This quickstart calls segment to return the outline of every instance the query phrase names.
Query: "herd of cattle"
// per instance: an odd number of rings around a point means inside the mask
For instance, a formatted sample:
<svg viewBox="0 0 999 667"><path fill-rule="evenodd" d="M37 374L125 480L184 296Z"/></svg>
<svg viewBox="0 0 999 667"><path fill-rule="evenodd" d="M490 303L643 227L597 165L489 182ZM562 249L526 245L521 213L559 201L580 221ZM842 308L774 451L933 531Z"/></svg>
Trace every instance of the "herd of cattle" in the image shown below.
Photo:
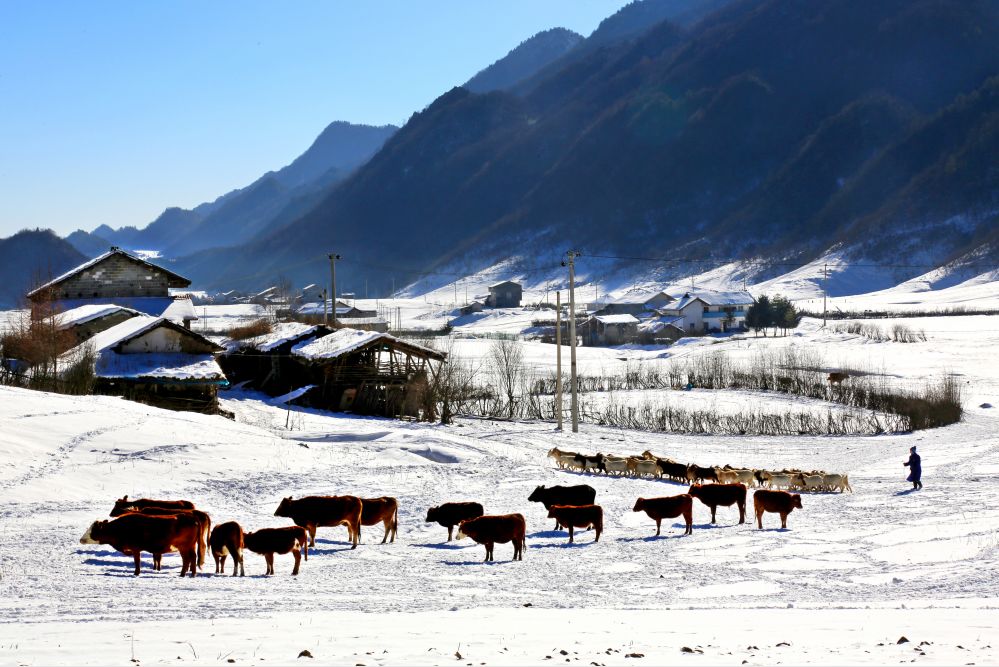
<svg viewBox="0 0 999 667"><path fill-rule="evenodd" d="M243 554L245 549L264 556L268 575L274 574L274 555L292 553L294 560L293 576L299 573L302 557L307 561L309 546L314 547L317 528L346 525L352 550L359 544L362 526L384 525L383 543L395 540L398 530L398 501L393 497L361 498L354 496L310 496L297 499L285 497L273 515L290 519L296 525L246 532L238 522L229 521L213 526L210 516L187 500L130 499L126 496L116 501L110 515L114 520L95 521L79 541L84 544L105 544L134 558L134 574L139 576L141 552L152 553L154 570L160 570L163 553L178 552L182 560L180 576L193 575L204 566L207 550L213 554L216 574L223 573L228 555L233 559L233 576L245 574ZM523 514L487 515L481 502L450 502L429 509L425 520L447 528L449 542L457 526L457 538L469 537L486 548L485 561L493 560L495 543L513 543L513 560L522 560L526 542L526 521ZM662 519L684 517L685 535L692 534L693 499L698 499L711 510L711 523L715 523L718 506L738 506L740 524L745 523L747 486L739 482L691 485L687 493L667 497L638 498L632 511L643 512L656 522L656 536L660 535ZM602 506L596 504L596 490L588 485L537 487L527 501L542 503L557 529L568 529L569 543L573 543L575 529L593 529L598 542L604 526ZM792 509L802 508L800 495L781 490L756 489L753 504L760 529L764 512L779 513L783 529Z"/></svg>
<svg viewBox="0 0 999 667"><path fill-rule="evenodd" d="M750 488L759 487L770 489L816 492L852 491L847 474L833 474L818 470L808 471L797 469L770 470L732 467L732 465L704 467L694 464L683 464L669 458L659 457L648 451L632 456L617 456L600 454L590 455L553 448L548 454L559 468L589 473L593 472L611 475L628 475L638 477L666 478L677 482L694 483L713 482L721 484L741 483Z"/></svg>

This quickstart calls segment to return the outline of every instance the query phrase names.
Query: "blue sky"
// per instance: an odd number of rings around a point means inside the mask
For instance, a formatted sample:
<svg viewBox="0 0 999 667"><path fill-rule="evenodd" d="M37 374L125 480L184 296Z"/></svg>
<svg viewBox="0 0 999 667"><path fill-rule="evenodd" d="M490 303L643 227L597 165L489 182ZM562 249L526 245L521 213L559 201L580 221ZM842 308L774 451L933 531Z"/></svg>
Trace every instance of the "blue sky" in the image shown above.
<svg viewBox="0 0 999 667"><path fill-rule="evenodd" d="M190 207L247 184L266 171L289 164L333 119L372 124L397 124L540 30L561 25L586 35L627 0L377 0L297 2L20 2L0 0L0 238L26 227L50 227L62 234L103 224L144 226L168 206Z"/></svg>

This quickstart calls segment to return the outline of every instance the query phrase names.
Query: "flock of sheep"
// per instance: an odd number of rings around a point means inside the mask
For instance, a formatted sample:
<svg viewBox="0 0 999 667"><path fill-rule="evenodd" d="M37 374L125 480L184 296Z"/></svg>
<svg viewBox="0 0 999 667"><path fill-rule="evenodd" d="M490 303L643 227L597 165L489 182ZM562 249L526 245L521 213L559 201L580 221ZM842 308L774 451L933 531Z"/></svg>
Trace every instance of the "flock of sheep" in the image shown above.
<svg viewBox="0 0 999 667"><path fill-rule="evenodd" d="M787 468L779 470L736 468L731 465L704 467L693 464L683 464L669 458L659 457L648 451L632 456L616 456L599 453L590 455L553 448L547 453L560 469L572 470L589 473L604 473L610 475L627 475L637 477L665 478L683 483L699 483L707 481L719 483L741 483L749 487L813 492L852 491L847 474L834 474L819 470L807 471Z"/></svg>

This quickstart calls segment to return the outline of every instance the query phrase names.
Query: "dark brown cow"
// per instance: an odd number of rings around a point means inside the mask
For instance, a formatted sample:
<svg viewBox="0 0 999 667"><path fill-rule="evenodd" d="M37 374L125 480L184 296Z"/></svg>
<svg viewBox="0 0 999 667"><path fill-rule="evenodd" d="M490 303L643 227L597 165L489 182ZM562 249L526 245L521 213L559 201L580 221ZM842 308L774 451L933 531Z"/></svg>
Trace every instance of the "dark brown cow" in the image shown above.
<svg viewBox="0 0 999 667"><path fill-rule="evenodd" d="M380 497L378 498L363 498L361 522L362 526L373 526L380 522L384 525L384 534L382 542L384 544L391 533L391 542L394 542L398 528L398 501L392 497Z"/></svg>
<svg viewBox="0 0 999 667"><path fill-rule="evenodd" d="M354 496L308 496L294 501L291 496L283 499L275 512L275 516L291 518L296 525L306 528L310 536L310 546L315 546L316 527L333 527L346 524L353 550L360 541L362 509L362 500Z"/></svg>
<svg viewBox="0 0 999 667"><path fill-rule="evenodd" d="M562 525L568 528L570 545L574 542L574 528L588 529L592 527L595 531L595 537L594 542L598 542L603 529L603 510L599 505L592 505L576 506L554 505L549 509L548 518L554 518Z"/></svg>
<svg viewBox="0 0 999 667"><path fill-rule="evenodd" d="M203 569L205 560L209 537L211 530L211 519L207 513L196 509L179 509L147 505L141 508L132 508L128 511L145 515L168 516L183 514L189 514L199 521L201 528L198 545L198 567ZM155 570L161 570L161 554L153 557Z"/></svg>
<svg viewBox="0 0 999 667"><path fill-rule="evenodd" d="M244 534L244 542L245 548L264 556L267 564L267 575L274 575L274 555L292 553L296 562L292 572L293 576L298 574L303 553L306 561L308 560L308 548L309 536L305 528L300 526L288 526L279 528L266 528Z"/></svg>
<svg viewBox="0 0 999 667"><path fill-rule="evenodd" d="M537 487L528 498L528 502L541 502L547 511L554 505L580 506L594 504L596 491L593 487L588 485L559 486L546 487L542 485ZM555 530L561 529L562 525L556 520Z"/></svg>
<svg viewBox="0 0 999 667"><path fill-rule="evenodd" d="M244 544L244 532L241 526L235 521L230 521L218 525L212 530L209 542L212 554L215 561L217 574L224 574L226 555L231 555L233 559L234 569L232 576L236 576L238 571L241 577L245 575L243 554Z"/></svg>
<svg viewBox="0 0 999 667"><path fill-rule="evenodd" d="M139 576L141 552L146 551L156 556L172 551L178 551L182 558L181 577L189 571L192 577L196 575L198 545L201 532L201 522L190 514L179 514L170 516L129 513L110 521L95 521L80 540L80 544L106 544L123 553L134 557L135 568L134 575Z"/></svg>
<svg viewBox="0 0 999 667"><path fill-rule="evenodd" d="M683 464L659 458L657 459L657 463L663 475L677 481L682 481L687 479L687 467Z"/></svg>
<svg viewBox="0 0 999 667"><path fill-rule="evenodd" d="M830 386L835 385L841 385L842 382L850 378L849 372L831 372L828 376L827 381Z"/></svg>
<svg viewBox="0 0 999 667"><path fill-rule="evenodd" d="M657 530L656 535L661 535L661 521L665 518L674 518L683 516L686 526L684 534L688 535L692 534L692 497L688 494L680 494L674 496L650 498L638 498L633 509L634 512L644 511L649 517L656 521Z"/></svg>
<svg viewBox="0 0 999 667"><path fill-rule="evenodd" d="M688 492L691 496L697 498L711 509L711 523L716 523L716 510L719 505L726 506L737 505L740 513L740 524L745 523L745 516L747 488L744 484L736 483L734 484L695 484L691 486Z"/></svg>
<svg viewBox="0 0 999 667"><path fill-rule="evenodd" d="M702 467L695 464L690 464L687 468L687 473L686 477L688 481L699 483L706 480L717 481L717 475L715 469L708 467Z"/></svg>
<svg viewBox="0 0 999 667"><path fill-rule="evenodd" d="M802 509L801 495L797 494L792 494L785 491L765 490L757 490L754 494L754 507L759 529L763 528L762 519L765 512L778 513L781 518L781 527L786 528L787 516L796 508Z"/></svg>
<svg viewBox="0 0 999 667"><path fill-rule="evenodd" d="M126 494L124 497L116 501L114 507L109 515L112 517L117 517L129 511L137 511L150 506L165 508L184 510L191 510L195 509L194 503L184 500L173 500L151 499L145 498L130 500Z"/></svg>
<svg viewBox="0 0 999 667"><path fill-rule="evenodd" d="M520 513L504 515L487 515L476 518L463 520L459 525L457 539L467 536L476 542L484 545L486 549L485 562L492 561L495 542L502 543L513 542L514 549L513 560L523 560L523 551L526 547L526 522L524 516Z"/></svg>
<svg viewBox="0 0 999 667"><path fill-rule="evenodd" d="M452 540L453 528L464 520L483 516L485 508L478 502L452 502L428 509L425 522L435 522L448 529L448 541Z"/></svg>

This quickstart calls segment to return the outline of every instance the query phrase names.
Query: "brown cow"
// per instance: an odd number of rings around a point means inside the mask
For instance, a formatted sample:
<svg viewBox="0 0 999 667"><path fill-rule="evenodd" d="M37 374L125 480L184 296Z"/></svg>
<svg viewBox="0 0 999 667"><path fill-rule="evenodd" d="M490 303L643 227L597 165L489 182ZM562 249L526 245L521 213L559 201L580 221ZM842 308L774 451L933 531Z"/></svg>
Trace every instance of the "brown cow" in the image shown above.
<svg viewBox="0 0 999 667"><path fill-rule="evenodd" d="M292 553L296 562L291 575L298 575L303 552L306 562L308 558L308 548L309 536L305 528L300 526L287 526L279 528L266 528L244 534L244 542L245 548L264 556L267 564L267 575L274 575L274 555Z"/></svg>
<svg viewBox="0 0 999 667"><path fill-rule="evenodd" d="M763 528L762 519L765 512L779 513L781 518L781 527L786 528L787 516L796 508L802 509L801 496L784 491L758 490L754 494L754 507L759 529Z"/></svg>
<svg viewBox="0 0 999 667"><path fill-rule="evenodd" d="M245 576L243 553L244 545L244 532L241 526L235 521L230 521L218 525L212 530L209 542L212 554L215 561L217 574L224 574L226 555L231 555L233 559L234 569L232 576L236 576L238 572L241 576Z"/></svg>
<svg viewBox="0 0 999 667"><path fill-rule="evenodd" d="M141 508L129 508L127 511L146 515L167 516L182 514L189 514L199 521L201 528L198 545L198 567L203 569L207 550L209 535L211 531L211 519L207 513L196 509L180 509L148 505ZM155 570L161 570L161 554L153 556Z"/></svg>
<svg viewBox="0 0 999 667"><path fill-rule="evenodd" d="M172 500L150 499L143 498L139 499L129 500L127 494L124 497L116 501L114 507L109 515L112 517L117 517L129 511L137 511L150 506L165 508L184 510L192 510L196 508L192 502L184 500Z"/></svg>
<svg viewBox="0 0 999 667"><path fill-rule="evenodd" d="M698 499L711 509L711 523L716 523L716 510L719 505L725 506L738 505L740 516L739 524L745 523L745 516L747 488L744 484L738 483L736 484L695 484L691 486L688 492L691 496Z"/></svg>
<svg viewBox="0 0 999 667"><path fill-rule="evenodd" d="M426 517L425 522L436 522L448 529L448 541L452 540L453 528L464 520L483 516L485 508L478 502L452 502L429 508Z"/></svg>
<svg viewBox="0 0 999 667"><path fill-rule="evenodd" d="M378 498L363 498L361 522L362 526L373 526L380 522L384 525L384 533L382 544L384 544L391 533L391 542L394 542L398 528L398 501L392 497L380 497Z"/></svg>
<svg viewBox="0 0 999 667"><path fill-rule="evenodd" d="M513 542L514 549L513 560L523 560L523 551L526 547L526 522L524 516L520 513L504 515L488 515L461 521L457 535L458 540L467 536L476 542L484 545L486 549L485 563L493 560L493 552L495 543L502 543Z"/></svg>
<svg viewBox="0 0 999 667"><path fill-rule="evenodd" d="M595 531L595 538L594 542L598 542L603 529L603 511L600 506L591 504L582 506L552 505L549 511L548 518L554 518L563 526L568 528L570 545L574 542L574 528L588 529L592 527Z"/></svg>
<svg viewBox="0 0 999 667"><path fill-rule="evenodd" d="M656 521L657 530L656 535L661 535L661 519L683 516L686 526L684 534L688 535L692 534L692 497L688 494L680 494L674 496L651 498L638 498L633 509L634 512L644 511L648 516Z"/></svg>
<svg viewBox="0 0 999 667"><path fill-rule="evenodd" d="M828 376L827 381L830 386L837 385L841 385L841 383L849 378L850 374L847 372L831 372Z"/></svg>
<svg viewBox="0 0 999 667"><path fill-rule="evenodd" d="M197 548L201 531L201 522L190 514L179 514L170 516L129 513L110 521L95 521L80 540L80 544L106 544L123 553L134 557L136 577L140 574L140 553L146 551L156 556L171 551L178 551L182 558L181 577L189 571L192 577L196 575Z"/></svg>
<svg viewBox="0 0 999 667"><path fill-rule="evenodd" d="M346 524L353 550L360 541L362 509L362 500L354 496L308 496L294 501L291 496L283 499L274 514L283 517L291 518L296 525L306 528L310 536L310 546L315 546L315 538L317 527L333 527Z"/></svg>

